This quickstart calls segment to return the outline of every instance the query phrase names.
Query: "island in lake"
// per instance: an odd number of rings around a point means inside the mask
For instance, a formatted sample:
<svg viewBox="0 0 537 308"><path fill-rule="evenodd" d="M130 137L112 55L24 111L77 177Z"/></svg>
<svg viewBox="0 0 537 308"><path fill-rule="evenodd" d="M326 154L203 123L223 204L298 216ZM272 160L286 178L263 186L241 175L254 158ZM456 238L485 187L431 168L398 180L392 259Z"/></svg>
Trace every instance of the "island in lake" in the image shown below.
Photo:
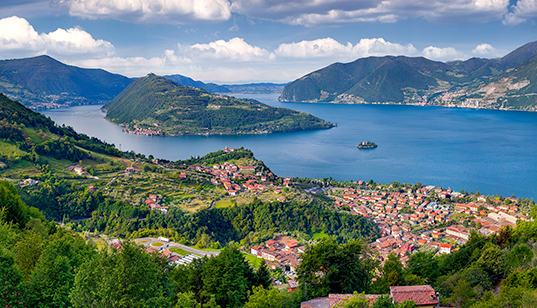
<svg viewBox="0 0 537 308"><path fill-rule="evenodd" d="M378 147L378 145L373 142L369 141L364 141L357 145L357 148L362 149L370 149Z"/></svg>
<svg viewBox="0 0 537 308"><path fill-rule="evenodd" d="M135 80L113 100L103 106L102 110L107 112L106 119L114 123L124 126L126 132L137 134L152 135L217 135L259 134L281 132L289 132L331 128L335 125L310 114L285 108L275 108L251 99L241 99L224 95L213 94L201 89L181 85L173 81L150 73L145 77Z"/></svg>

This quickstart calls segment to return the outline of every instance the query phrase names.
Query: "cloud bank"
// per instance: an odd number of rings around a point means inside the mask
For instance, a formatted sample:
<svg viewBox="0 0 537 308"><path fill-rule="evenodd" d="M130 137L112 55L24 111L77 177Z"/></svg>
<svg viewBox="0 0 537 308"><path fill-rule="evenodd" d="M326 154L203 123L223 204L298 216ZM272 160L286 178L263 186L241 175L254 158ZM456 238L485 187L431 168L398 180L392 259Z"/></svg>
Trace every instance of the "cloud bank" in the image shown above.
<svg viewBox="0 0 537 308"><path fill-rule="evenodd" d="M295 25L312 26L331 24L374 22L390 23L413 18L422 18L431 22L442 23L480 23L501 20L508 11L509 0L416 0L412 1L402 0L386 0L382 1L364 0L319 0L315 1L301 0L283 1L277 0L260 0L256 1L244 0L234 0L231 5L232 11L246 16L282 22Z"/></svg>
<svg viewBox="0 0 537 308"><path fill-rule="evenodd" d="M40 54L61 55L86 55L90 56L103 55L110 55L114 53L114 46L109 42L102 40L95 40L90 34L83 30L78 28L63 29L59 28L56 31L48 33L38 33L26 19L15 16L0 19L0 53L4 56L28 56Z"/></svg>
<svg viewBox="0 0 537 308"><path fill-rule="evenodd" d="M294 25L313 26L371 22L392 23L404 20L422 18L431 22L452 24L469 23L480 23L504 20L504 24L515 24L537 16L536 0L519 0L510 13L508 0L416 0L412 1L402 0L291 0L285 1L275 0L117 0L52 0L57 6L65 7L70 15L90 19L107 18L136 23L158 23L183 24L205 22L219 22L229 20L233 12L251 18L256 18L280 22Z"/></svg>
<svg viewBox="0 0 537 308"><path fill-rule="evenodd" d="M184 45L178 44L178 49L179 53L186 57L203 60L239 62L265 61L274 59L274 54L262 48L248 44L241 38L236 37L227 41L219 40L205 44Z"/></svg>
<svg viewBox="0 0 537 308"><path fill-rule="evenodd" d="M341 57L345 59L373 56L390 55L415 55L419 53L412 44L404 45L388 42L381 38L366 39L362 39L355 45L350 43L342 44L332 38L324 38L310 41L302 41L298 43L282 44L276 49L275 54L282 57L299 58L337 57Z"/></svg>
<svg viewBox="0 0 537 308"><path fill-rule="evenodd" d="M215 22L227 20L231 17L230 4L227 0L59 0L57 4L68 7L69 15L92 19L103 18L109 18L123 21L141 23L160 23L181 24L205 21L213 21Z"/></svg>

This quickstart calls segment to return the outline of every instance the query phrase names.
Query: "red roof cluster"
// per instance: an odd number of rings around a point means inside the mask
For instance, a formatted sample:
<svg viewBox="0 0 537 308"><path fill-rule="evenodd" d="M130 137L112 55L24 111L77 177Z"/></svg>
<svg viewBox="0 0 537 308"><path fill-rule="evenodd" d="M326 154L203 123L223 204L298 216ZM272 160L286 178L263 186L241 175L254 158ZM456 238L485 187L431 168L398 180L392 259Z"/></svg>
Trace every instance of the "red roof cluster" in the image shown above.
<svg viewBox="0 0 537 308"><path fill-rule="evenodd" d="M406 300L410 300L414 301L418 305L437 305L438 301L435 291L430 285L421 285L417 286L390 286L390 295L396 303L401 303Z"/></svg>

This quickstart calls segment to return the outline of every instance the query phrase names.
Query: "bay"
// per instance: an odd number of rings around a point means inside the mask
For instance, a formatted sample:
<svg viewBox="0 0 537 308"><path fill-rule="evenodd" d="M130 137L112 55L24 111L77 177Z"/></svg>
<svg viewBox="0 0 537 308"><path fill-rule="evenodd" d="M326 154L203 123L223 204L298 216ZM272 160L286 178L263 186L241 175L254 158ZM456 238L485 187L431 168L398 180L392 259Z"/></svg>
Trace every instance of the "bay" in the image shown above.
<svg viewBox="0 0 537 308"><path fill-rule="evenodd" d="M391 105L350 105L291 103L277 101L278 94L261 94L257 95L235 95L242 98L253 98L269 105L294 109L310 113L338 125L333 129L291 133L237 136L198 136L152 137L126 134L122 132L122 128L105 120L99 105L81 106L64 109L47 110L43 112L57 123L71 126L77 131L114 144L123 151L132 151L170 160L184 159L229 147L244 147L252 150L257 158L263 161L276 175L318 178L331 177L338 180L373 180L377 182L390 183L394 181L448 187L456 191L463 190L504 196L537 197L537 113L489 110ZM378 143L377 149L361 150L356 148L357 143L368 140Z"/></svg>

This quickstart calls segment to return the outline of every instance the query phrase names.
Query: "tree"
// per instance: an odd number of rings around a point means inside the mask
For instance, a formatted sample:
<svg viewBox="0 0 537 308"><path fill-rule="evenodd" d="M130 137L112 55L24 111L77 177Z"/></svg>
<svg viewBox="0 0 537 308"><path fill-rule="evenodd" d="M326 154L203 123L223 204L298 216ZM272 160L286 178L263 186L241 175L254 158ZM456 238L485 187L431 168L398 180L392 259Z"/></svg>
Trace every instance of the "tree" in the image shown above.
<svg viewBox="0 0 537 308"><path fill-rule="evenodd" d="M220 308L220 306L216 304L214 297L214 296L211 297L209 301L202 306L200 303L196 302L194 293L192 292L187 292L185 293L180 293L176 294L177 301L174 307L175 308L202 308L200 307L209 308Z"/></svg>
<svg viewBox="0 0 537 308"><path fill-rule="evenodd" d="M346 301L337 305L338 307L343 308L369 308L370 306L370 302L371 301L366 298L365 293L361 293L359 294L355 293L355 295L350 298Z"/></svg>
<svg viewBox="0 0 537 308"><path fill-rule="evenodd" d="M339 245L333 238L325 238L316 245L310 246L302 256L301 263L298 268L298 280L301 284L308 283L308 293L312 297L325 296L329 293L351 293L355 291L362 292L366 290L371 280L371 271L373 267L373 261L366 255L363 244L357 241L352 241L346 244Z"/></svg>
<svg viewBox="0 0 537 308"><path fill-rule="evenodd" d="M497 238L497 245L503 248L506 244L508 244L512 237L513 229L511 226L507 225L508 226L505 226L498 231Z"/></svg>
<svg viewBox="0 0 537 308"><path fill-rule="evenodd" d="M15 261L13 255L6 249L0 247L0 306L5 307L26 307L25 295L21 287L22 276L15 266Z"/></svg>
<svg viewBox="0 0 537 308"><path fill-rule="evenodd" d="M10 183L6 181L0 181L0 209L4 209L2 218L5 222L10 223L16 224L20 229L24 228L26 224L32 217L36 218L43 219L43 216L37 209L28 207L20 198L14 186Z"/></svg>
<svg viewBox="0 0 537 308"><path fill-rule="evenodd" d="M386 260L382 270L382 276L380 277L373 283L372 288L373 293L382 294L389 293L389 286L401 286L406 285L403 275L403 266L400 260L395 254L391 253Z"/></svg>
<svg viewBox="0 0 537 308"><path fill-rule="evenodd" d="M48 228L42 221L36 219L32 219L26 228L18 237L13 249L17 266L21 272L24 280L27 280L30 276L35 267L43 249L44 248L49 237Z"/></svg>
<svg viewBox="0 0 537 308"><path fill-rule="evenodd" d="M280 308L284 307L284 300L285 302L284 296L280 290L274 289L267 290L261 286L256 286L258 287L254 287L252 292L249 292L248 299L243 308Z"/></svg>
<svg viewBox="0 0 537 308"><path fill-rule="evenodd" d="M415 285L424 285L426 284L426 280L423 278L414 274L407 274L404 277L405 282L406 280L406 284L410 286Z"/></svg>
<svg viewBox="0 0 537 308"><path fill-rule="evenodd" d="M391 297L387 296L382 296L376 299L376 300L371 307L374 308L396 308Z"/></svg>
<svg viewBox="0 0 537 308"><path fill-rule="evenodd" d="M419 251L410 255L409 261L407 263L407 271L411 274L422 277L423 279L427 279L432 282L436 281L436 280L440 275L440 268L437 262L433 262L434 258L435 252L429 252Z"/></svg>
<svg viewBox="0 0 537 308"><path fill-rule="evenodd" d="M205 291L215 296L216 303L222 307L242 307L247 299L247 292L251 289L255 282L255 274L252 269L239 250L229 247L225 247L217 257L209 258L204 265L202 276Z"/></svg>
<svg viewBox="0 0 537 308"><path fill-rule="evenodd" d="M196 303L200 304L202 308L205 307L212 302L215 302L214 295L212 295L205 290L203 279L203 273L204 267L208 259L206 258L194 259L193 262L186 266L182 266L178 267L172 271L171 275L173 279L177 284L177 290L181 293L192 293Z"/></svg>
<svg viewBox="0 0 537 308"><path fill-rule="evenodd" d="M475 295L472 288L470 284L463 279L461 279L455 287L451 296L450 301L456 308L465 308L470 306L475 301L473 298Z"/></svg>
<svg viewBox="0 0 537 308"><path fill-rule="evenodd" d="M5 209L0 209L0 250L2 247L7 248L11 248L15 243L17 238L18 232L21 231L17 228L11 223L6 222L3 218L4 217Z"/></svg>
<svg viewBox="0 0 537 308"><path fill-rule="evenodd" d="M171 306L171 299L174 286L169 276L171 268L166 259L155 253L148 253L141 247L129 242L124 242L120 248L111 252L101 251L93 258L82 264L76 274L74 284L69 297L74 307L163 307Z"/></svg>
<svg viewBox="0 0 537 308"><path fill-rule="evenodd" d="M519 243L513 247L507 256L507 261L508 265L512 268L521 267L527 267L529 263L532 259L534 255L530 247L523 243Z"/></svg>
<svg viewBox="0 0 537 308"><path fill-rule="evenodd" d="M401 286L406 285L403 276L403 266L399 258L395 254L391 253L386 260L383 268L383 272L384 278L388 287L393 286Z"/></svg>
<svg viewBox="0 0 537 308"><path fill-rule="evenodd" d="M265 261L264 259L256 272L256 282L257 284L262 286L267 289L272 285L272 278L270 274L270 271Z"/></svg>
<svg viewBox="0 0 537 308"><path fill-rule="evenodd" d="M486 245L479 259L477 260L476 265L479 266L485 270L491 275L499 275L503 273L505 269L505 252L495 245L489 243L487 247Z"/></svg>
<svg viewBox="0 0 537 308"><path fill-rule="evenodd" d="M50 307L71 307L69 293L74 284L75 270L87 259L91 258L94 254L94 247L86 243L79 235L73 234L69 231L61 230L52 236L51 240L47 246L43 249L35 268L26 284L28 290L29 306Z"/></svg>

